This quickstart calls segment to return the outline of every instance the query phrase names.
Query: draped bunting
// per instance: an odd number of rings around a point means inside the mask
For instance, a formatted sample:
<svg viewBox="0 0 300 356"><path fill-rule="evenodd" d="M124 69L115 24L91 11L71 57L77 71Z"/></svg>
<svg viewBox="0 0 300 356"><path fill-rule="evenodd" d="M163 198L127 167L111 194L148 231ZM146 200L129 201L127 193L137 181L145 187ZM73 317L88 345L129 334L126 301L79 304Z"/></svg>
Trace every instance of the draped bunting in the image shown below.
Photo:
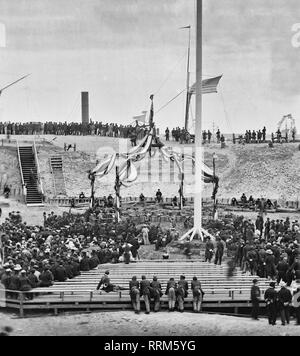
<svg viewBox="0 0 300 356"><path fill-rule="evenodd" d="M116 188L119 196L119 189L121 185L127 186L135 182L138 177L138 174L134 162L140 162L145 158L148 153L151 158L159 151L165 161L174 161L181 175L183 172L182 167L185 160L192 160L193 164L195 164L195 158L191 155L183 155L170 148L165 147L155 135L154 130L155 130L153 120L154 115L153 102L153 97L151 94L150 101L151 99L151 104L149 120L149 131L136 147L131 148L128 152L124 153L115 154L101 162L90 172L99 178L101 178L109 174L116 163L119 165L119 157L125 160L119 167L116 179L117 179ZM219 180L210 168L202 162L202 178L205 183L213 183L215 184L213 196L217 193ZM217 85L221 77L220 77L209 80L203 81L212 91L214 85Z"/></svg>

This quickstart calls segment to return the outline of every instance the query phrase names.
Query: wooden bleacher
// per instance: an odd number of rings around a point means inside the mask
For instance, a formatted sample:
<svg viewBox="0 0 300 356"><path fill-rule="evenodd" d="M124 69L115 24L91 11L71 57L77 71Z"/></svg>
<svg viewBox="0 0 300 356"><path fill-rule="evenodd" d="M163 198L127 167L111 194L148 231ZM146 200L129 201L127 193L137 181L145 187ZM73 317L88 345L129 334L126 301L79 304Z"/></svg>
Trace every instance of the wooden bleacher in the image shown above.
<svg viewBox="0 0 300 356"><path fill-rule="evenodd" d="M204 262L189 260L171 261L158 260L160 261L144 261L128 264L110 264L100 265L98 269L83 273L79 276L61 283L56 282L51 288L40 288L30 291L35 294L33 300L26 300L21 292L18 300L6 300L6 308L19 308L21 318L26 310L54 310L55 314L60 310L66 310L79 309L83 310L102 309L108 310L117 309L131 309L128 285L132 276L136 275L139 281L144 274L150 281L155 274L161 283L164 293L168 279L173 276L178 281L181 274L185 275L188 282L195 276L201 281L205 294L202 308L233 308L236 312L239 307L250 307L250 291L253 278L260 280L260 287L263 294L268 287L268 281L254 276L242 274L241 271L236 271L233 277L228 280L226 265L218 266ZM127 289L109 293L95 290L99 281L107 268L110 272L111 283ZM185 303L188 309L192 307L192 296L190 291ZM163 295L161 302L162 309L167 308L167 296Z"/></svg>

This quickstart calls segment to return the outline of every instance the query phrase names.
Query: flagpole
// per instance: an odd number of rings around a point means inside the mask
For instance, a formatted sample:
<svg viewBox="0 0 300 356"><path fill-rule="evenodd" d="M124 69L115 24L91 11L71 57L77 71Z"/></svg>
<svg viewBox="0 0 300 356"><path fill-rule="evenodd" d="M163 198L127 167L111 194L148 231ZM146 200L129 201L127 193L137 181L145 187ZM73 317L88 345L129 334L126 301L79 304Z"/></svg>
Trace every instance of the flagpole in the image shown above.
<svg viewBox="0 0 300 356"><path fill-rule="evenodd" d="M202 0L197 0L197 8L196 43L196 111L195 134L195 183L194 206L194 229L195 227L194 235L199 234L202 239L202 163L203 159L202 138L202 15Z"/></svg>
<svg viewBox="0 0 300 356"><path fill-rule="evenodd" d="M203 240L205 235L210 237L214 240L215 237L202 228L202 164L204 156L203 157L202 140L202 94L203 90L202 85L202 0L197 0L197 28L196 33L197 37L196 44L196 113L195 136L195 180L194 203L194 227L182 236L179 240L181 241L189 237L191 242L195 236Z"/></svg>

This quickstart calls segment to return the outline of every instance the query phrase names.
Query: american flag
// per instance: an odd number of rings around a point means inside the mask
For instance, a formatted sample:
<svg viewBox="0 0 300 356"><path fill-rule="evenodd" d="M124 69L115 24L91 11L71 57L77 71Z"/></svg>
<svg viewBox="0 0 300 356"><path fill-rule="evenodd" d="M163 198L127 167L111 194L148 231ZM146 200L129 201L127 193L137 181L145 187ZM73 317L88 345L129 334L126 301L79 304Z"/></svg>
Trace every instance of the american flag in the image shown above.
<svg viewBox="0 0 300 356"><path fill-rule="evenodd" d="M217 87L222 77L223 76L220 76L216 77L203 80L202 83L202 94L218 93L217 92ZM190 88L189 92L191 95L196 94L196 83Z"/></svg>

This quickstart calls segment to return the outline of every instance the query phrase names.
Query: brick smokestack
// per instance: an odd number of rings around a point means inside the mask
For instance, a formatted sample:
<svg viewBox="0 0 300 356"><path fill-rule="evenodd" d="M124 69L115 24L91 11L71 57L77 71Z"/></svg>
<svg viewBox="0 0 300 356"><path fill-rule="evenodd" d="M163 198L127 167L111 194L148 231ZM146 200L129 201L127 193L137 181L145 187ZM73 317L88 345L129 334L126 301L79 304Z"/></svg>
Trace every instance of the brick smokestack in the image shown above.
<svg viewBox="0 0 300 356"><path fill-rule="evenodd" d="M89 93L87 92L83 92L81 93L81 97L82 115L82 123L85 124L89 124Z"/></svg>

